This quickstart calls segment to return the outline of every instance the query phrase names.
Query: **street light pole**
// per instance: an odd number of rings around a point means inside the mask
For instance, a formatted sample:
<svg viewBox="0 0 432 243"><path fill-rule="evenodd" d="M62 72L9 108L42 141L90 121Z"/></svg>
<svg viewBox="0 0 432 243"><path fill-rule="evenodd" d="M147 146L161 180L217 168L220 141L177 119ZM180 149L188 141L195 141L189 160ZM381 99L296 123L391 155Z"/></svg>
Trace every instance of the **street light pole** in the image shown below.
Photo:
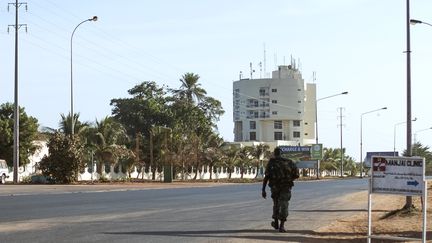
<svg viewBox="0 0 432 243"><path fill-rule="evenodd" d="M425 24L431 26L432 26L432 24L422 21L414 19L411 19L410 22L412 25L419 24Z"/></svg>
<svg viewBox="0 0 432 243"><path fill-rule="evenodd" d="M408 122L405 121L397 123L394 125L394 151L393 156L396 156L396 127L399 125L407 123ZM418 119L416 118L411 121L415 121Z"/></svg>
<svg viewBox="0 0 432 243"><path fill-rule="evenodd" d="M407 65L407 77L406 88L407 86L406 95L407 102L406 119L407 123L406 138L406 142L407 146L406 151L407 152L406 156L411 158L412 154L412 139L411 106L411 61L410 38L410 0L406 0L406 25L407 47L407 51L406 49L407 59L406 63ZM407 209L411 209L413 205L412 202L412 196L406 196L406 202L404 208Z"/></svg>
<svg viewBox="0 0 432 243"><path fill-rule="evenodd" d="M362 124L363 116L370 113L376 112L382 110L386 110L387 108L388 107L383 107L378 109L377 109L362 113L360 117L361 117L360 122L360 163L361 167L360 172L360 176L362 179L363 175L363 165L362 150L362 146L363 142L362 137Z"/></svg>
<svg viewBox="0 0 432 243"><path fill-rule="evenodd" d="M328 96L318 99L316 99L315 106L315 128L316 144L320 143L319 142L318 135L318 118L317 105L318 101L334 97L336 96L348 94L348 92L346 91L340 93ZM320 160L318 160L317 163L317 179L319 179L320 169Z"/></svg>
<svg viewBox="0 0 432 243"><path fill-rule="evenodd" d="M70 97L71 105L70 109L71 127L71 136L73 139L74 133L74 119L73 100L73 44L73 37L75 32L80 25L86 22L91 21L97 21L98 17L97 16L93 16L91 19L87 19L79 23L74 29L71 35L70 46Z"/></svg>
<svg viewBox="0 0 432 243"><path fill-rule="evenodd" d="M416 140L417 136L417 133L425 131L430 130L432 129L432 127L427 128L423 129L422 129L415 132L414 135L414 145L417 141L417 138Z"/></svg>

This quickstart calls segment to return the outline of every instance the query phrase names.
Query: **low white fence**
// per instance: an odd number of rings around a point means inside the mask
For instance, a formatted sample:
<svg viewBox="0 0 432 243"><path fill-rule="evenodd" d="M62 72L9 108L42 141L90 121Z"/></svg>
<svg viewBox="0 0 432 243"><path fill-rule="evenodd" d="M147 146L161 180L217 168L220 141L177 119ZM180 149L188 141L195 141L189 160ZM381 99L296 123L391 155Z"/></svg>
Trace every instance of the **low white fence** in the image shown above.
<svg viewBox="0 0 432 243"><path fill-rule="evenodd" d="M128 178L144 179L148 180L152 180L153 176L152 168L151 167L145 170L144 168L140 171L135 167L133 171L130 174L122 172L121 166L115 170L114 166L110 166L107 170L103 170L102 174L95 172L91 173L92 169L86 168L85 172L80 174L79 179L85 181L92 180L98 180L102 178L110 180L122 180ZM205 180L210 179L210 168L207 166L202 166L199 170L193 169L189 172L185 171L186 172L177 171L174 180L179 179L188 180L192 180L195 176L197 172L196 179ZM224 179L229 178L229 174L227 170L223 168L219 168L213 169L212 175L212 179ZM247 178L251 179L257 177L256 168L252 168L243 173L243 178ZM156 169L154 175L156 181L160 180L161 182L164 178L164 174L163 170L160 171ZM242 178L239 168L234 168L234 170L231 174L231 178Z"/></svg>
<svg viewBox="0 0 432 243"><path fill-rule="evenodd" d="M79 176L78 181L88 181L95 180L93 181L103 180L116 181L129 179L136 179L153 180L153 175L152 168L150 168L139 170L135 167L131 173L123 172L121 166L117 167L113 166L102 167L102 173L96 173L96 165L95 165L92 172L91 168L87 167L85 169ZM243 173L243 178L240 172L240 168L235 167L230 177L228 170L225 168L217 167L212 170L211 177L213 179L226 179L230 178L235 179L239 178L250 179L263 177L261 171L254 168L250 168ZM177 170L172 180L193 180L196 173L196 179L201 180L210 180L210 168L207 166L203 166L197 170L193 168L184 172ZM29 165L24 168L20 167L18 174L20 182L21 181L28 179L32 176L38 174L35 167ZM313 169L302 169L299 176L306 177L315 177L317 172ZM164 181L164 174L163 170L160 171L156 169L154 173L154 177L156 181ZM338 171L321 171L321 177L334 176L338 176ZM13 172L10 170L6 181L13 182Z"/></svg>
<svg viewBox="0 0 432 243"><path fill-rule="evenodd" d="M140 171L135 167L131 174L123 172L120 165L117 169L113 165L106 168L102 168L102 173L96 173L96 165L95 165L92 173L91 167L86 167L84 172L80 173L78 180L81 181L87 181L104 179L105 180L124 180L129 178L133 179L134 178L139 179L152 180L153 176L152 168L151 167L145 170L144 168ZM210 179L210 168L207 166L202 166L201 169L182 172L178 171L173 179L193 180L196 173L196 179L202 180L206 180ZM259 171L257 172L256 168L248 169L242 176L239 168L236 167L231 174L231 178L241 178L250 179L262 176ZM24 168L21 166L18 173L19 181L23 181L27 178L38 174L34 166L28 166ZM227 169L217 167L219 168L214 168L211 177L213 179L225 179L230 178L229 173ZM164 174L162 169L161 171L157 170L154 172L156 181L164 181ZM6 181L13 181L13 171L10 170Z"/></svg>

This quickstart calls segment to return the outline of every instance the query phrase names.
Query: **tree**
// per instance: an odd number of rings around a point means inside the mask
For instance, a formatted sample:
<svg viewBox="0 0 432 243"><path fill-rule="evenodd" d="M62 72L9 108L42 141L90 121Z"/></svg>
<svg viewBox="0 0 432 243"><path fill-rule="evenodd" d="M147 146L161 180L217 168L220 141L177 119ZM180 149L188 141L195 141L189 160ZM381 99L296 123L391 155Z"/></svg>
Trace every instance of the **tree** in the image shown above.
<svg viewBox="0 0 432 243"><path fill-rule="evenodd" d="M38 146L33 143L38 137L38 122L36 118L27 115L24 108L19 107L19 156L20 160L19 161L21 166L27 165L30 161L29 160L29 156L33 155L38 148ZM5 159L7 162L8 166L13 167L14 130L14 105L11 103L5 103L0 106L0 158Z"/></svg>
<svg viewBox="0 0 432 243"><path fill-rule="evenodd" d="M146 159L151 160L150 152L150 132L153 126L157 126L170 127L172 120L172 115L168 105L169 101L166 96L167 92L164 86L160 87L153 81L146 81L127 91L133 97L129 98L124 98L112 99L110 104L113 106L112 112L114 119L123 125L132 141L129 147L134 149L136 157L136 163L144 165Z"/></svg>
<svg viewBox="0 0 432 243"><path fill-rule="evenodd" d="M78 136L74 137L74 139L67 135L62 133L55 133L48 142L49 155L45 155L42 159L39 165L39 169L41 170L43 175L51 177L52 180L57 183L69 183L77 181L79 173L85 167L84 156L84 145Z"/></svg>
<svg viewBox="0 0 432 243"><path fill-rule="evenodd" d="M256 166L257 170L256 177L258 176L260 169L260 168L263 164L262 161L270 157L270 150L269 145L263 143L257 144L259 145L254 146L253 156L254 156L257 162Z"/></svg>
<svg viewBox="0 0 432 243"><path fill-rule="evenodd" d="M334 170L338 170L339 166L340 156L339 152L337 149L329 148L324 148L323 151L323 157L321 161L321 166L323 170L334 171Z"/></svg>
<svg viewBox="0 0 432 243"><path fill-rule="evenodd" d="M180 88L176 90L173 90L174 95L182 99L186 99L187 102L192 104L200 101L204 98L207 93L204 89L199 86L202 86L198 83L199 77L200 79L199 75L192 73L185 73L180 80L181 84Z"/></svg>
<svg viewBox="0 0 432 243"><path fill-rule="evenodd" d="M169 127L171 119L170 111L168 108L168 101L164 87L160 87L153 81L146 81L127 91L133 98L126 98L112 99L110 104L113 106L112 113L114 118L122 124L123 124L127 132L131 137L135 138L137 134L141 134L148 139L150 130L154 126L162 126Z"/></svg>
<svg viewBox="0 0 432 243"><path fill-rule="evenodd" d="M323 151L323 157L321 161L321 168L324 170L332 171L336 171L340 169L341 163L341 149L339 148L334 149L332 148L324 148ZM358 173L358 168L356 164L354 159L346 154L345 151L345 147L343 150L344 157L343 155L343 164L344 170L345 172L349 171L351 176L353 176Z"/></svg>
<svg viewBox="0 0 432 243"><path fill-rule="evenodd" d="M429 150L429 146L425 146L418 142L417 142L412 145L412 156L417 156L424 157L425 159L426 165L426 171L431 171L432 167L432 154ZM414 207L412 203L412 196L406 196L406 202L403 208L404 209L410 210ZM403 155L404 156L409 156L408 150L404 150Z"/></svg>
<svg viewBox="0 0 432 243"><path fill-rule="evenodd" d="M213 169L217 164L221 162L222 156L222 148L225 144L223 140L219 135L215 133L212 133L208 135L208 136L204 146L205 148L204 154L205 164L209 166L210 178L211 179L212 179Z"/></svg>
<svg viewBox="0 0 432 243"><path fill-rule="evenodd" d="M67 116L63 114L61 114L61 119L59 123L59 131L65 134L70 136L72 133L72 122L70 112ZM89 122L81 122L79 119L79 113L75 113L73 114L74 126L74 134L81 136L89 126Z"/></svg>
<svg viewBox="0 0 432 243"><path fill-rule="evenodd" d="M241 178L243 178L244 173L250 168L254 159L254 148L251 146L245 146L245 147L239 149L238 155L239 159L237 161L236 165L240 168Z"/></svg>
<svg viewBox="0 0 432 243"><path fill-rule="evenodd" d="M96 122L95 126L89 127L86 132L86 144L87 150L95 154L95 156L97 163L97 169L98 173L102 172L103 163L107 162L111 164L117 163L121 158L124 165L128 167L134 165L130 163L130 158L135 158L132 152L125 146L129 139L126 133L125 129L121 124L117 122L111 117L106 117L101 120Z"/></svg>
<svg viewBox="0 0 432 243"><path fill-rule="evenodd" d="M239 159L239 157L240 147L230 144L232 145L225 146L223 150L224 156L223 154L224 165L227 169L229 174L228 179L231 179L231 176L234 169L234 167Z"/></svg>
<svg viewBox="0 0 432 243"><path fill-rule="evenodd" d="M156 126L151 128L150 132L151 136L150 137L152 146L150 147L151 153L150 165L152 166L152 179L155 180L156 168L162 168L162 166L167 165L171 149L170 149L172 141L171 137L172 129L160 126Z"/></svg>

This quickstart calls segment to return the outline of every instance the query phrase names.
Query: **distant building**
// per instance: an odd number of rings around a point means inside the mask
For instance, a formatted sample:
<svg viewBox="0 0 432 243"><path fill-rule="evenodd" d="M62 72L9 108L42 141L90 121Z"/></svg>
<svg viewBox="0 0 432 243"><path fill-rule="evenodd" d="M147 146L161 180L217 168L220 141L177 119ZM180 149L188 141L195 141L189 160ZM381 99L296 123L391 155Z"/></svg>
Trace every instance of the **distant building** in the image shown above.
<svg viewBox="0 0 432 243"><path fill-rule="evenodd" d="M313 144L315 140L315 126L316 114L315 110L316 96L316 84L305 84L300 71L293 65L287 66L279 66L277 70L272 72L272 78L248 79L241 79L233 82L233 110L234 132L234 142L265 142L274 146L283 145L296 145Z"/></svg>

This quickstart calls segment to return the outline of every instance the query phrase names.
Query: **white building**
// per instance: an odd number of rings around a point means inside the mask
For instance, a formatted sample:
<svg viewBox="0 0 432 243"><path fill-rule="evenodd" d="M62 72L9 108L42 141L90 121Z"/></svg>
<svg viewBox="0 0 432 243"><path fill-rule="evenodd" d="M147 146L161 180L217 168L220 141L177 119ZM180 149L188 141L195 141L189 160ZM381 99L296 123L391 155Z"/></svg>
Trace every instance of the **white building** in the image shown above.
<svg viewBox="0 0 432 243"><path fill-rule="evenodd" d="M241 79L233 82L233 109L234 131L234 142L249 142L256 141L268 143L274 146L283 145L300 145L313 144L315 139L316 103L316 84L305 84L300 71L294 66L290 65L288 66L279 66L278 70L272 72L272 78L256 79Z"/></svg>

